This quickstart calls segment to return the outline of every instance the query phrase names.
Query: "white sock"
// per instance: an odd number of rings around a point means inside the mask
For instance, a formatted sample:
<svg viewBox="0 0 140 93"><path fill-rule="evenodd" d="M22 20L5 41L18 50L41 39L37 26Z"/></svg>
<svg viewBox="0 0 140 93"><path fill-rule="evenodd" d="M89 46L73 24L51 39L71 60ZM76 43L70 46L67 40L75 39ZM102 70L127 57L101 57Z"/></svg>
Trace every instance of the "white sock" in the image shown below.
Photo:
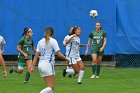
<svg viewBox="0 0 140 93"><path fill-rule="evenodd" d="M85 71L81 70L79 71L78 82L81 82L82 78L83 78L84 72Z"/></svg>
<svg viewBox="0 0 140 93"><path fill-rule="evenodd" d="M48 87L44 89L39 93L53 93L52 89L50 87Z"/></svg>

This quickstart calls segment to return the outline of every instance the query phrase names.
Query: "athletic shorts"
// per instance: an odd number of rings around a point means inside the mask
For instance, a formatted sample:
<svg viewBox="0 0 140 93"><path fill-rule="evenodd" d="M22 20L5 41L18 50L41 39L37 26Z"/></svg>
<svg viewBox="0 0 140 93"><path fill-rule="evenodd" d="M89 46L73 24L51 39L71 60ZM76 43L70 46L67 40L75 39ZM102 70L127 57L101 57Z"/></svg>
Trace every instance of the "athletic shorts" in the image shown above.
<svg viewBox="0 0 140 93"><path fill-rule="evenodd" d="M18 69L19 69L23 70L24 66L27 61L32 60L32 56L31 56L27 59L19 57L18 60Z"/></svg>
<svg viewBox="0 0 140 93"><path fill-rule="evenodd" d="M104 55L104 51L96 50L91 50L91 54L96 54L100 56L103 56Z"/></svg>
<svg viewBox="0 0 140 93"><path fill-rule="evenodd" d="M38 66L39 71L42 78L43 77L48 76L55 75L54 63L52 62L48 62L44 60L40 60Z"/></svg>
<svg viewBox="0 0 140 93"><path fill-rule="evenodd" d="M76 61L81 61L82 59L80 57L76 58L72 57L66 57L70 62L69 61L70 66L72 64L76 64L78 62Z"/></svg>

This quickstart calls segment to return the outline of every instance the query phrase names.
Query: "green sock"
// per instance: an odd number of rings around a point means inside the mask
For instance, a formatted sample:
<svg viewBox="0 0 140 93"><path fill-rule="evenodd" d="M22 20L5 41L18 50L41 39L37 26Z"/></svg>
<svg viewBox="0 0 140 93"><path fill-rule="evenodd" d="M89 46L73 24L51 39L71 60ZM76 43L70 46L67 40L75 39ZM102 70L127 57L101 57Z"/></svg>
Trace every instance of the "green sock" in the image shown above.
<svg viewBox="0 0 140 93"><path fill-rule="evenodd" d="M16 74L17 72L18 74L17 67L14 67L13 70Z"/></svg>
<svg viewBox="0 0 140 93"><path fill-rule="evenodd" d="M100 65L97 65L97 71L96 76L99 76L100 72Z"/></svg>
<svg viewBox="0 0 140 93"><path fill-rule="evenodd" d="M29 81L30 75L30 73L28 71L26 74L25 81Z"/></svg>
<svg viewBox="0 0 140 93"><path fill-rule="evenodd" d="M95 76L96 68L96 64L93 64L92 67L92 71Z"/></svg>

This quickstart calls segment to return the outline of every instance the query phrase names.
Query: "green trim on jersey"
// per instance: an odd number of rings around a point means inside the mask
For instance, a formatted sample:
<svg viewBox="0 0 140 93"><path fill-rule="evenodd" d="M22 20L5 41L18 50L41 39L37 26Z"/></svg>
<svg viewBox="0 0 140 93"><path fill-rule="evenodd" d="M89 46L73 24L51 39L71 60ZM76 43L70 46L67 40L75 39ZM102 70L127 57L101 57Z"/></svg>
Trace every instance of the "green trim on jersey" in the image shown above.
<svg viewBox="0 0 140 93"><path fill-rule="evenodd" d="M102 51L101 54L100 53L100 48L103 46L104 38L106 38L106 32L105 32L102 30L98 31L100 32L94 31L89 34L89 38L92 39L92 53L96 53L101 55L104 53Z"/></svg>

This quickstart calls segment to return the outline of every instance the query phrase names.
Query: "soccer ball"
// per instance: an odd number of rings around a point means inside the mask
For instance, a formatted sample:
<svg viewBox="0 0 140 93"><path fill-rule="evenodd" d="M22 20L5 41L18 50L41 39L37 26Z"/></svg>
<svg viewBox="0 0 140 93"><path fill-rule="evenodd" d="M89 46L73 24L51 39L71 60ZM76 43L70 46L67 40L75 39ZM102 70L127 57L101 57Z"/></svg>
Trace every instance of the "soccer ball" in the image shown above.
<svg viewBox="0 0 140 93"><path fill-rule="evenodd" d="M98 14L97 10L91 10L89 13L90 17L95 18L99 15Z"/></svg>

